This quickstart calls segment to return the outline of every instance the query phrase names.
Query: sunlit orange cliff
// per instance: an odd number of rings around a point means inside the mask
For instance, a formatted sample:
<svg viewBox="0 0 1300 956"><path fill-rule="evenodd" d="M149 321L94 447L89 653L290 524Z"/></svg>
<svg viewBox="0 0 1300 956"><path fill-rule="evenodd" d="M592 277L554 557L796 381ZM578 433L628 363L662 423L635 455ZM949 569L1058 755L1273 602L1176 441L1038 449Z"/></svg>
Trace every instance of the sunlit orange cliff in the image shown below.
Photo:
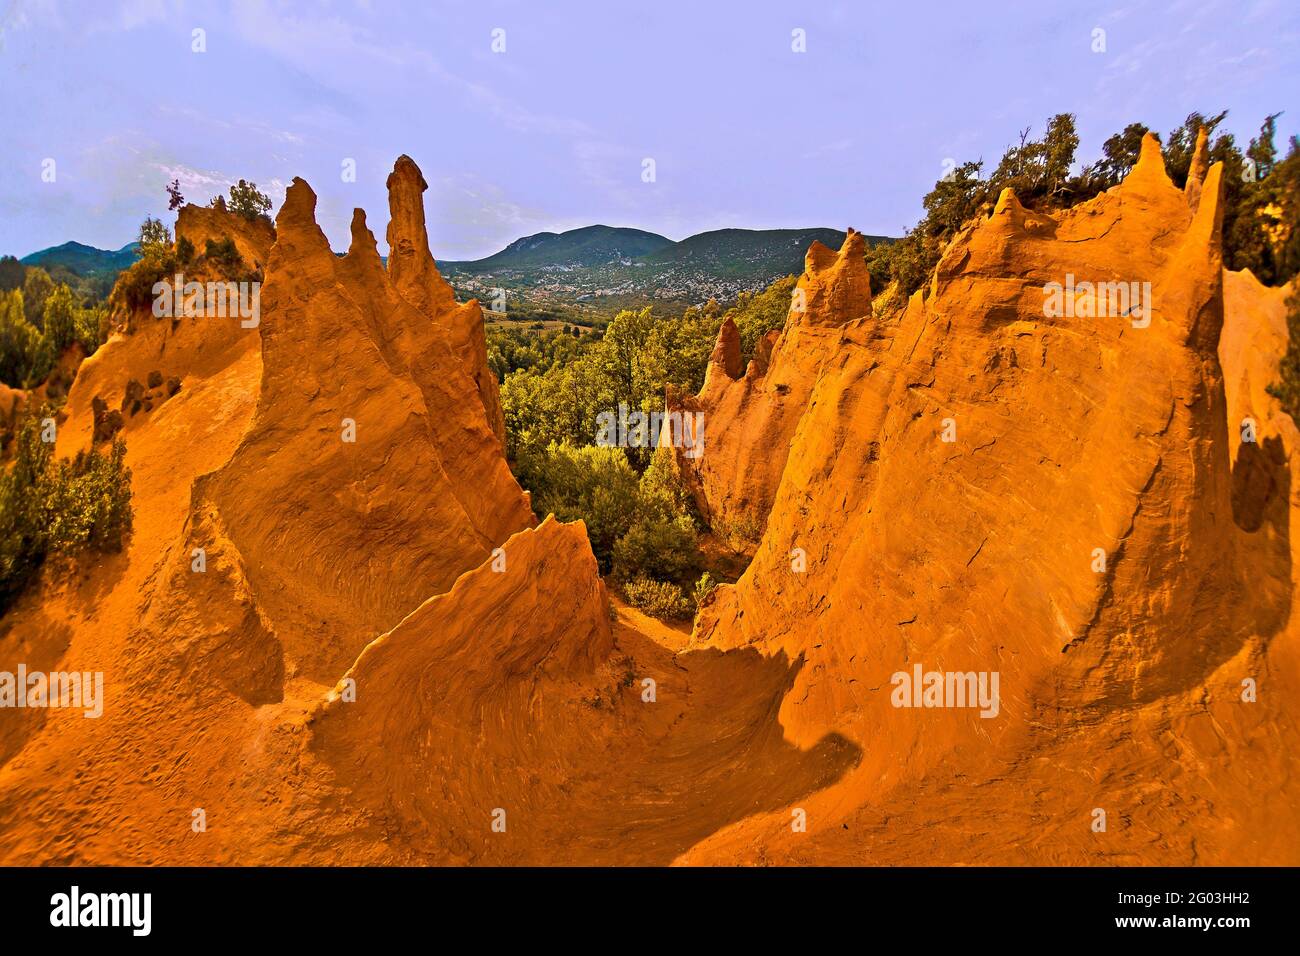
<svg viewBox="0 0 1300 956"><path fill-rule="evenodd" d="M689 639L609 599L582 524L536 519L504 456L502 413L477 303L458 303L429 253L420 169L402 156L389 177L388 264L358 209L347 254L336 257L315 220L315 193L294 180L272 231L251 228L223 209L182 209L176 238L229 237L263 273L260 322L138 314L81 366L59 425L56 453L65 457L104 439L95 411L120 407L131 383L176 380L120 423L132 474L134 528L126 548L71 576L45 575L0 622L0 666L104 673L102 717L67 709L0 709L0 863L13 864L1300 864L1300 776L1292 748L1300 712L1300 641L1292 618L1297 430L1267 391L1286 341L1284 294L1221 264L1221 167L1198 160L1186 191L1174 188L1152 136L1123 184L1057 215L1027 211L1010 191L952 241L931 280L899 311L875 309L860 235L850 230L841 250L812 246L783 331L767 336L745 368L735 327L724 323L701 393L669 396L670 409L703 412L709 433L704 455L673 460L702 515L762 533L747 571L702 606ZM1130 318L1048 314L1043 289L1070 277L1151 284L1148 308ZM899 705L898 673L997 673L996 707Z"/></svg>

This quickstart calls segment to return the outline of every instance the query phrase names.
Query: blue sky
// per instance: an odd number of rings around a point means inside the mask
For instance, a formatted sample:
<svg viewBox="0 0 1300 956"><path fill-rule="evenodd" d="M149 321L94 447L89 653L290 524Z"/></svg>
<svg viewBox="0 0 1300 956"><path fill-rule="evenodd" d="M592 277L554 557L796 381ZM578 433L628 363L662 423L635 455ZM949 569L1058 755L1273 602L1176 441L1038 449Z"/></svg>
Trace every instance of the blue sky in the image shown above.
<svg viewBox="0 0 1300 956"><path fill-rule="evenodd" d="M1226 127L1244 143L1267 113L1282 110L1279 141L1300 130L1300 5L1293 0L945 3L652 0L645 2L393 2L349 0L328 3L0 0L0 252L20 255L69 240L115 249L132 239L145 215L168 217L164 183L179 177L187 199L204 202L240 176L255 181L279 202L292 176L307 178L319 196L318 220L337 249L346 248L351 208L362 206L381 241L387 219L384 180L398 154L410 153L425 173L431 244L438 259L483 257L523 234L601 223L649 229L675 238L720 227L852 226L867 233L899 234L914 222L946 159L995 161L1026 125L1038 132L1055 111L1078 114L1082 160L1094 159L1105 136L1136 120L1166 132L1192 111L1232 110ZM191 52L194 29L206 30L206 53ZM642 182L642 160L655 159L656 182ZM806 53L792 52L794 29L806 31ZM505 30L505 53L492 52L492 30ZM1105 29L1106 52L1092 52L1095 28ZM356 182L342 181L342 163L356 160ZM45 159L55 159L55 182L41 181Z"/></svg>

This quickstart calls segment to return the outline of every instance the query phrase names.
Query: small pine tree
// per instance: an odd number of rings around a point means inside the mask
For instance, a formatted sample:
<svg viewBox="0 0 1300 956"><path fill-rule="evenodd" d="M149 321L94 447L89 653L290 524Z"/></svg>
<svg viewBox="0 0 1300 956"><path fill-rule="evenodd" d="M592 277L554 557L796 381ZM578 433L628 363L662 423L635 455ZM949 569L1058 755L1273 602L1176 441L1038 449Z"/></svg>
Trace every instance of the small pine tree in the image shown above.
<svg viewBox="0 0 1300 956"><path fill-rule="evenodd" d="M1283 114L1279 112L1267 116L1261 127L1259 136L1251 139L1245 153L1246 157L1254 163L1256 180L1266 179L1272 172L1276 164L1277 152L1274 141L1276 133L1276 119Z"/></svg>

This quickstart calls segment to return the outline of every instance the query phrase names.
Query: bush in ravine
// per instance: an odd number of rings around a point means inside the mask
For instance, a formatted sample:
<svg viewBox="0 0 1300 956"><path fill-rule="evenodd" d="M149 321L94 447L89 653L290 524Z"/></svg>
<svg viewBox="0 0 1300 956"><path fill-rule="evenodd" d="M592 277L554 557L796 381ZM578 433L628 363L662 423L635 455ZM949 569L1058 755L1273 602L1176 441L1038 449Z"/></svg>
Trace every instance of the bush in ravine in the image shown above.
<svg viewBox="0 0 1300 956"><path fill-rule="evenodd" d="M73 556L86 551L119 551L132 523L130 472L124 465L125 445L118 439L106 453L93 450L80 452L73 460L54 460L51 444L42 440L42 423L46 410L26 418L17 437L14 463L0 475L0 613L13 602L43 563L53 555Z"/></svg>
<svg viewBox="0 0 1300 956"><path fill-rule="evenodd" d="M521 466L521 471L527 474L526 484L532 493L535 513L541 518L552 512L559 521L583 520L595 555L603 571L608 571L612 563L615 543L631 528L637 513L638 478L621 449L592 446L582 447L553 443L542 453L531 455Z"/></svg>
<svg viewBox="0 0 1300 956"><path fill-rule="evenodd" d="M688 516L642 512L625 534L616 541L613 550L613 569L615 577L625 580L641 575L648 575L661 580L672 580L687 577L699 570L700 558L694 524Z"/></svg>
<svg viewBox="0 0 1300 956"><path fill-rule="evenodd" d="M705 571L695 584L692 597L696 608L702 607L718 586L718 582L709 572Z"/></svg>
<svg viewBox="0 0 1300 956"><path fill-rule="evenodd" d="M661 464L653 465L639 479L623 449L553 443L543 452L524 455L517 464L524 484L531 491L534 510L540 519L553 513L559 521L583 520L595 555L602 571L623 580L645 575L662 580L689 580L698 572L700 560L695 520L685 506L685 493L673 483L673 475ZM662 464L668 456L659 456L656 461Z"/></svg>
<svg viewBox="0 0 1300 956"><path fill-rule="evenodd" d="M654 617L673 619L686 619L692 617L693 607L691 602L676 585L643 577L638 577L621 585L624 595L631 605Z"/></svg>

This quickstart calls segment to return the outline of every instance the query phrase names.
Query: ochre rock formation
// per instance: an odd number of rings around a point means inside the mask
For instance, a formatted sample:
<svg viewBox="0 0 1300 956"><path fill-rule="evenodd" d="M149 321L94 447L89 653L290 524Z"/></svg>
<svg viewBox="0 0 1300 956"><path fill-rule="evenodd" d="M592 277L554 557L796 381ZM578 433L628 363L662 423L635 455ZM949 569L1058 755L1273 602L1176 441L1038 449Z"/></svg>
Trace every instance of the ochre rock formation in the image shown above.
<svg viewBox="0 0 1300 956"><path fill-rule="evenodd" d="M1201 126L1198 130L1189 172L1184 188L1184 192L1190 209L1195 212L1199 205L1201 193L1208 170L1208 133L1205 127Z"/></svg>
<svg viewBox="0 0 1300 956"><path fill-rule="evenodd" d="M262 372L257 414L230 461L198 485L190 548L205 546L199 519L213 507L236 548L260 568L259 601L308 674L326 683L351 661L369 639L387 629L429 595L446 590L459 574L477 565L510 534L533 523L527 501L509 471L479 403L465 400L476 388L438 328L399 294L387 277L362 213L354 216L349 254L336 258L313 218L315 196L305 182L294 180L277 221L278 236L261 293ZM277 502L279 520L265 521L267 501Z"/></svg>
<svg viewBox="0 0 1300 956"><path fill-rule="evenodd" d="M388 815L410 845L431 848L471 842L475 855L491 852L493 830L473 823L485 809L504 808L519 828L549 810L564 813L559 791L583 771L583 747L574 745L587 737L591 711L574 691L612 653L613 639L606 595L582 524L560 525L550 518L538 528L521 531L506 542L499 558L463 575L447 593L432 597L367 646L312 720L313 746L347 783L351 800ZM349 685L357 690L355 702L348 699Z"/></svg>
<svg viewBox="0 0 1300 956"><path fill-rule="evenodd" d="M950 244L931 282L887 328L865 319L845 325L834 374L821 373L796 431L762 543L747 573L706 607L695 623L696 646L755 647L805 663L779 714L789 737L804 747L834 731L864 746L862 764L807 810L826 817L817 839L796 844L781 816L749 821L693 850L690 860L748 859L755 845L779 845L802 858L844 861L847 844L866 842L884 859L899 861L899 837L927 819L932 862L1125 862L1295 859L1295 815L1282 813L1292 760L1282 742L1295 724L1285 688L1291 684L1290 556L1234 514L1232 446L1217 347L1225 309L1220 249L1220 165L1209 169L1195 212L1166 176L1157 141L1148 135L1138 164L1120 187L1053 217L1031 213L1005 191L991 217L972 224ZM1002 703L993 720L971 707L920 709L895 706L893 676L921 664L926 671L999 673ZM1088 318L1047 314L1045 286L1077 282L1150 282L1148 309ZM1243 702L1243 680L1271 678L1270 701ZM1090 814L1098 807L1110 813L1109 837L1091 831ZM1263 803L1287 820L1268 825L1279 842L1265 838Z"/></svg>
<svg viewBox="0 0 1300 956"><path fill-rule="evenodd" d="M806 269L796 285L784 330L761 339L755 357L742 372L739 333L730 318L723 322L700 394L692 397L670 396L670 411L703 413L705 453L693 456L681 443L674 447L677 468L691 490L700 512L714 526L757 541L769 514L795 433L817 381L828 364L838 363L847 323L872 323L870 280L864 258L865 246L862 236L850 228L838 253L815 241L806 255Z"/></svg>
<svg viewBox="0 0 1300 956"><path fill-rule="evenodd" d="M394 287L412 305L435 322L443 338L460 358L464 371L473 379L490 426L500 441L505 442L504 417L495 376L488 367L483 315L476 299L458 305L450 286L440 277L428 246L423 200L427 185L415 163L408 156L401 156L388 180L391 219L386 237L390 250L387 262L388 273Z"/></svg>
<svg viewBox="0 0 1300 956"><path fill-rule="evenodd" d="M243 864L895 863L1262 864L1300 862L1294 741L1300 664L1291 612L1294 425L1267 392L1286 338L1283 293L1221 268L1221 167L1193 168L1194 188L1174 188L1153 138L1122 185L1058 215L1027 211L1010 192L953 240L931 280L898 315L874 315L859 235L837 253L814 246L786 323L741 371L737 330L724 326L702 393L679 401L707 415L704 459L677 459L710 521L755 522L762 536L746 574L707 600L689 637L607 599L582 524L536 523L507 466L480 366L481 327L441 281L427 251L419 170L404 158L390 176L389 268L358 211L347 256L335 257L313 218L315 195L301 179L290 186L266 263L260 321L144 317L82 364L58 432L60 456L93 443L97 408L118 408L131 381L178 377L181 388L148 413L123 417L136 523L125 549L74 575L47 573L0 622L0 668L103 672L103 717L59 709L0 710L0 862ZM897 706L896 676L914 669L998 675L996 708ZM1096 313L1095 283L1139 283L1130 300Z"/></svg>
<svg viewBox="0 0 1300 956"><path fill-rule="evenodd" d="M438 324L405 301L390 281L359 211L348 256L336 258L313 219L315 198L307 184L296 180L278 217L275 243L267 255L257 324L210 316L136 317L83 365L60 424L57 453L67 457L95 441L96 409L118 408L142 382L174 379L178 387L148 415L124 416L117 432L127 443L136 524L124 553L105 558L88 582L57 582L22 599L6 618L5 657L103 671L110 705L98 722L54 710L38 715L69 727L23 755L24 769L7 764L0 775L28 780L0 788L0 808L27 813L25 794L69 748L108 748L93 772L114 793L105 819L128 798L140 775L122 770L144 754L202 749L203 726L227 733L266 705L299 708L334 684L364 646L536 521L503 456L472 379ZM200 223L219 232L237 219L218 209L184 213L186 236ZM168 802L162 795L136 809L142 831L157 827ZM241 760L215 746L204 753L226 784ZM120 850L154 859L180 859L165 838L158 847ZM70 788L61 806L72 815L79 797ZM94 855L93 839L74 852ZM211 846L196 858L221 859Z"/></svg>

